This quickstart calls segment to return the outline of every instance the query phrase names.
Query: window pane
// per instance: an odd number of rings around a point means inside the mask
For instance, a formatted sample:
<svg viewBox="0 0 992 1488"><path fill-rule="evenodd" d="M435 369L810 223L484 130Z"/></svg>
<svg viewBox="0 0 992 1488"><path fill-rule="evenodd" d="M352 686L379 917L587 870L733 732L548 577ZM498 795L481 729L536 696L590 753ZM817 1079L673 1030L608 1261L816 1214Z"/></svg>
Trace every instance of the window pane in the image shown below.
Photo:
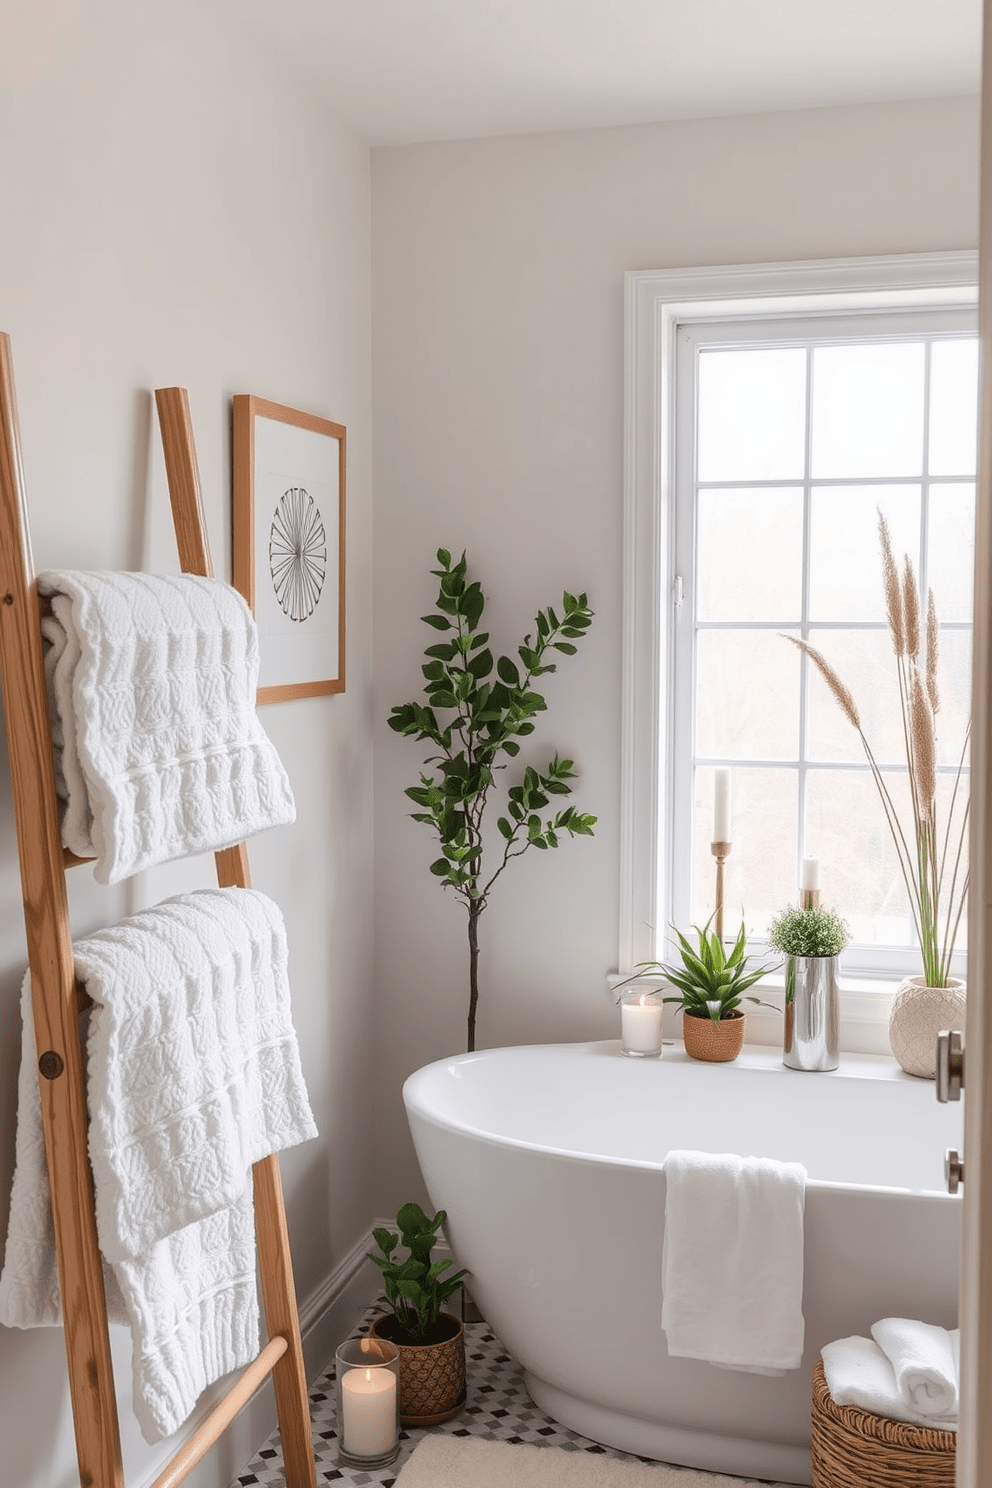
<svg viewBox="0 0 992 1488"><path fill-rule="evenodd" d="M815 631L810 639L851 693L865 735L878 764L900 765L906 760L900 708L896 662L888 630ZM808 755L813 760L860 763L865 759L864 748L856 731L817 668L810 662L808 690Z"/></svg>
<svg viewBox="0 0 992 1488"><path fill-rule="evenodd" d="M805 467L805 350L799 347L768 350L703 351L699 357L698 432L698 480L703 481L755 481L803 478Z"/></svg>
<svg viewBox="0 0 992 1488"><path fill-rule="evenodd" d="M805 845L807 853L820 859L823 903L838 912L847 921L854 941L869 944L910 945L913 937L907 894L893 841L875 783L868 771L809 771L807 777ZM911 822L906 773L885 772L885 782L904 824Z"/></svg>
<svg viewBox="0 0 992 1488"><path fill-rule="evenodd" d="M702 490L698 497L697 616L703 620L775 620L782 624L797 624L801 615L802 591L802 489L748 489L738 490Z"/></svg>
<svg viewBox="0 0 992 1488"><path fill-rule="evenodd" d="M880 540L878 533L878 510L882 511L888 521L895 558L901 567L903 553L910 554L915 573L919 574L920 488L915 485L897 486L835 486L814 488L811 499L810 585L810 618L816 621L876 621L885 619Z"/></svg>
<svg viewBox="0 0 992 1488"><path fill-rule="evenodd" d="M724 903L724 930L732 935L740 926L742 910L749 934L764 935L773 915L796 895L797 775L794 770L741 768L732 771L732 850L725 863ZM699 766L695 773L695 827L693 848L692 923L703 925L714 911L715 887L715 862L710 849L713 814L713 768Z"/></svg>
<svg viewBox="0 0 992 1488"><path fill-rule="evenodd" d="M818 347L813 352L812 411L812 473L815 479L876 476L914 476L922 473L924 382L924 347L922 343L883 344Z"/></svg>
<svg viewBox="0 0 992 1488"><path fill-rule="evenodd" d="M972 475L976 470L977 444L978 341L970 339L934 342L931 354L931 385L929 468L932 475Z"/></svg>
<svg viewBox="0 0 992 1488"><path fill-rule="evenodd" d="M975 486L971 483L950 485L933 484L930 491L929 528L930 555L928 569L928 582L933 591L939 619L943 622L960 621L971 623L973 612Z"/></svg>
<svg viewBox="0 0 992 1488"><path fill-rule="evenodd" d="M937 681L939 708L936 717L938 752L938 765L956 767L964 749L970 717L972 651L970 630L949 630L942 627L939 634L939 648Z"/></svg>
<svg viewBox="0 0 992 1488"><path fill-rule="evenodd" d="M697 643L697 755L732 758L796 759L798 754L798 708L799 652L772 631L739 630L700 631Z"/></svg>

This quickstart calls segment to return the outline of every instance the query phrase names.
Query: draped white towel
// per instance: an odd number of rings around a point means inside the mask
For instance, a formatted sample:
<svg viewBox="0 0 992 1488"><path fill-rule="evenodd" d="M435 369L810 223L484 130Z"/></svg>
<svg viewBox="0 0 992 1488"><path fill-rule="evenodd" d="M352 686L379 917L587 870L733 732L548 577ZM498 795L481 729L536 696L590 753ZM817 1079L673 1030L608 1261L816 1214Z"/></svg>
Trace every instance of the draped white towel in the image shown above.
<svg viewBox="0 0 992 1488"><path fill-rule="evenodd" d="M822 1350L825 1380L834 1402L839 1405L850 1405L885 1417L948 1431L957 1431L957 1416L938 1419L915 1410L899 1390L891 1362L880 1346L871 1338L852 1336L826 1344Z"/></svg>
<svg viewBox="0 0 992 1488"><path fill-rule="evenodd" d="M112 884L154 864L230 846L265 828L294 821L295 807L286 773L256 714L255 698L259 660L256 624L241 594L224 583L194 576L155 576L138 573L51 571L38 575L40 592L51 596L52 614L43 621L58 791L63 803L63 843L80 857L95 857L96 880Z"/></svg>
<svg viewBox="0 0 992 1488"><path fill-rule="evenodd" d="M945 1427L948 1421L956 1421L959 1407L959 1362L960 1340L959 1329L947 1330L941 1327L905 1318L885 1318L872 1325L871 1335L891 1364L899 1393L907 1404L938 1427Z"/></svg>
<svg viewBox="0 0 992 1488"><path fill-rule="evenodd" d="M109 1303L112 1320L131 1324L135 1412L149 1442L178 1430L208 1383L252 1360L259 1348L250 1163L316 1135L291 1022L285 932L279 908L256 890L216 889L180 896L76 943L76 970L94 1001L87 1034L90 1149L101 1251L112 1265ZM29 982L24 979L23 1032L15 1169L4 1269L0 1281L0 1322L19 1328L57 1323L61 1312L37 1077Z"/></svg>
<svg viewBox="0 0 992 1488"><path fill-rule="evenodd" d="M670 1355L706 1360L717 1365L747 1372L778 1374L800 1366L804 1343L803 1292L803 1225L806 1173L802 1165L759 1158L676 1150L665 1161L666 1179L662 1322Z"/></svg>

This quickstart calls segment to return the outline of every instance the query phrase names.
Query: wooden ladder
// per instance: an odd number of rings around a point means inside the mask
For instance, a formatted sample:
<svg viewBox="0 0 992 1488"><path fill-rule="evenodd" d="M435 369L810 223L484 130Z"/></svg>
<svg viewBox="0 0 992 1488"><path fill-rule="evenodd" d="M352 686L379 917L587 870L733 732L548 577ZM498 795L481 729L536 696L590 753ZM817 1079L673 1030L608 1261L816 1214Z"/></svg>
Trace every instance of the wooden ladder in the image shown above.
<svg viewBox="0 0 992 1488"><path fill-rule="evenodd" d="M101 1257L97 1239L92 1178L87 1153L87 1102L79 1014L88 999L75 980L65 870L81 861L62 848L43 662L40 603L33 567L9 337L0 332L0 668L20 866L44 1127L80 1483L83 1488L124 1488L116 1393L111 1357ZM270 1373L273 1379L287 1488L316 1488L308 1397L278 1160L272 1155L253 1165L253 1181L259 1268L269 1342L150 1487L176 1488L207 1452ZM158 389L156 394L179 557L183 572L212 577L193 434L185 388ZM215 854L220 887L250 887L247 849L243 843Z"/></svg>

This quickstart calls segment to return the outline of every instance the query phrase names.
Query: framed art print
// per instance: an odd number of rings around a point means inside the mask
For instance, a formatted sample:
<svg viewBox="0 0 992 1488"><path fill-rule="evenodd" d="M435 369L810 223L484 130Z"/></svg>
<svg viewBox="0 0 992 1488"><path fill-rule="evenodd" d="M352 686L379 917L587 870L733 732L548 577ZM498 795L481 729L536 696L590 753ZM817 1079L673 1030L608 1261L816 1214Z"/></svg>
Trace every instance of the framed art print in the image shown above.
<svg viewBox="0 0 992 1488"><path fill-rule="evenodd" d="M258 704L342 692L345 687L345 544L346 432L344 425L243 393L233 397L233 582L254 612L259 637L260 665L257 699Z"/></svg>

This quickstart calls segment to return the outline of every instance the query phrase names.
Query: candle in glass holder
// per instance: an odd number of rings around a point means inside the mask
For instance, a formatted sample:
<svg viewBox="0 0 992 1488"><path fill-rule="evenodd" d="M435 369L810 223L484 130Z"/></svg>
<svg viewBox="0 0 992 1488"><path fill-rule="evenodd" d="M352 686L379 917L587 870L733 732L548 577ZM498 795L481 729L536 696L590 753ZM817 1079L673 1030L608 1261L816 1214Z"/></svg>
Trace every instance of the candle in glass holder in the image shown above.
<svg viewBox="0 0 992 1488"><path fill-rule="evenodd" d="M714 799L713 842L731 842L731 817L730 770L726 767L716 767L714 774Z"/></svg>
<svg viewBox="0 0 992 1488"><path fill-rule="evenodd" d="M813 857L805 857L802 861L800 887L802 891L818 890L820 886L819 879L819 860Z"/></svg>
<svg viewBox="0 0 992 1488"><path fill-rule="evenodd" d="M650 991L638 993L628 991L621 1000L621 1048L623 1053L637 1057L659 1057L662 1045L662 1002L659 995Z"/></svg>
<svg viewBox="0 0 992 1488"><path fill-rule="evenodd" d="M342 1446L349 1456L358 1458L383 1456L394 1447L396 1439L396 1376L387 1368L360 1368L349 1369L342 1377Z"/></svg>

